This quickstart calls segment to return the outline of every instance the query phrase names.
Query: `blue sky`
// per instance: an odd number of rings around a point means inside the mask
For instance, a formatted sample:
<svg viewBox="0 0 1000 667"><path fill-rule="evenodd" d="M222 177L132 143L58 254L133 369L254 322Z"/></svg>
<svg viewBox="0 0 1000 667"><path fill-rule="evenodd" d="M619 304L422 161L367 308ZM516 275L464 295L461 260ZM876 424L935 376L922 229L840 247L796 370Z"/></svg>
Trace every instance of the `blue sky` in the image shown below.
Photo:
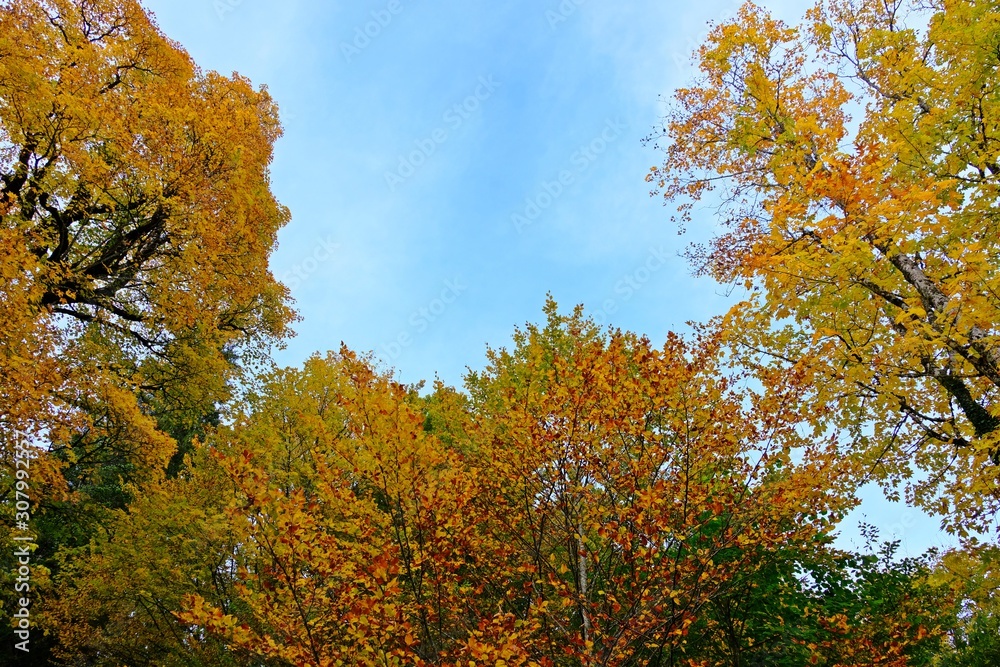
<svg viewBox="0 0 1000 667"><path fill-rule="evenodd" d="M372 0L348 2L237 0L145 0L164 32L185 47L202 68L237 73L267 86L281 108L285 135L278 143L272 172L274 193L292 212L293 220L282 232L271 264L275 275L290 287L303 320L296 325L297 335L276 358L283 365L298 365L313 352L338 348L342 340L355 351L373 351L406 382L439 378L459 386L466 369L482 367L486 346L506 345L515 325L540 321L547 291L566 309L581 302L598 320L663 340L667 332L723 312L735 297L710 280L693 278L680 250L712 229L712 210L701 210L687 237L678 237L662 200L650 197L644 175L662 156L641 142L661 117L665 98L694 75L688 57L708 32L707 22L728 19L740 5L734 0L598 2L594 0L511 2ZM885 503L873 489L861 510L887 535L896 534L912 554L940 541L935 521L903 506ZM763 2L778 16L796 23L809 4L796 0Z"/></svg>

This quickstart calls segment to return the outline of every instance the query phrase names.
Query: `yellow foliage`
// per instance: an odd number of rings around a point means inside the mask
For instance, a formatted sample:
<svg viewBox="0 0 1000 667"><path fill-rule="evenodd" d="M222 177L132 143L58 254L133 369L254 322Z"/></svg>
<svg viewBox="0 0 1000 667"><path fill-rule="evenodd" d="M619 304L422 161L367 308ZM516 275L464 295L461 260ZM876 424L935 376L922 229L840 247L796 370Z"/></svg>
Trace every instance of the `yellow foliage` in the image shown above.
<svg viewBox="0 0 1000 667"><path fill-rule="evenodd" d="M807 369L815 378L813 400L831 406L826 422L857 441L856 467L859 481L874 476L890 487L911 479L910 500L941 514L948 528L962 535L991 525L1000 504L997 474L1000 378L1000 219L997 215L1000 179L1000 88L997 83L1000 13L992 3L853 0L821 0L799 28L789 28L749 2L734 19L716 27L698 53L701 75L694 85L676 93L663 140L666 160L646 177L667 200L680 205L679 222L691 222L692 204L725 181L723 228L708 244L692 249L691 258L700 272L756 290L747 302L733 309L725 321L738 357L751 364ZM989 442L989 457L979 456L975 442Z"/></svg>

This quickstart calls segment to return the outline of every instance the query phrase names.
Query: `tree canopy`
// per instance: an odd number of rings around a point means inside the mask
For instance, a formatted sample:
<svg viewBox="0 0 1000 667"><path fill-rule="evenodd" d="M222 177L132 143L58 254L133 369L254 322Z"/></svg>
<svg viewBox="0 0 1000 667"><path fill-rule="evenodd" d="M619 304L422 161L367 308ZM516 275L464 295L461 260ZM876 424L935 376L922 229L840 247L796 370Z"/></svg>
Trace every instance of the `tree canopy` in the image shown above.
<svg viewBox="0 0 1000 667"><path fill-rule="evenodd" d="M696 270L745 289L748 296L725 315L662 341L595 324L581 305L566 313L549 296L540 322L515 329L510 348L488 348L485 367L467 372L462 388L403 384L374 357L341 346L293 368L277 368L269 353L292 333L289 294L267 266L279 230L291 217L271 191L269 168L281 128L274 100L244 77L201 71L134 0L12 0L0 4L0 553L3 654L24 665L294 666L697 667L985 667L1000 662L997 543L1000 451L997 207L1000 10L974 0L823 0L792 28L751 3L713 30L695 55L700 77L677 93L655 141L665 160L647 178L690 225L699 199L716 203L722 224L710 242L689 251ZM904 557L869 526L857 551L836 546L836 531L870 478L938 516L962 541L955 549Z"/></svg>
<svg viewBox="0 0 1000 667"><path fill-rule="evenodd" d="M0 210L3 216L4 391L10 410L7 427L27 430L28 422L102 394L102 382L151 394L170 395L179 375L224 376L234 359L263 354L268 343L284 336L291 313L285 304L286 290L268 273L267 258L289 214L270 193L268 171L273 143L280 133L276 107L264 89L256 90L243 78L200 72L183 50L162 35L137 2L53 2L7 2L0 32ZM35 368L52 368L53 378L40 377Z"/></svg>
<svg viewBox="0 0 1000 667"><path fill-rule="evenodd" d="M744 6L734 21L716 27L695 56L701 76L689 87L678 90L658 141L666 158L647 178L669 202L680 201L679 222L691 221L692 203L711 195L720 206L721 231L689 254L697 270L748 289L750 296L727 316L727 328L749 363L808 368L814 375L815 400L836 408L829 424L853 432L861 466L890 485L911 479L913 501L948 518L949 527L959 532L991 526L1000 500L996 472L1000 457L998 298L997 228L1000 17L992 3L945 0L941 2L832 0L818 4L799 27L786 26L752 3Z"/></svg>
<svg viewBox="0 0 1000 667"><path fill-rule="evenodd" d="M0 316L0 427L4 513L4 587L13 590L11 562L15 501L14 454L22 446L35 453L31 471L33 518L38 531L37 582L58 569L57 551L84 546L111 511L127 508L137 485L176 471L195 437L216 420L220 406L231 398L234 380L267 360L268 350L288 335L287 290L271 276L267 262L279 229L290 217L270 192L268 168L280 130L276 107L265 89L255 89L245 78L200 71L182 49L163 35L137 1L13 1L0 6Z"/></svg>

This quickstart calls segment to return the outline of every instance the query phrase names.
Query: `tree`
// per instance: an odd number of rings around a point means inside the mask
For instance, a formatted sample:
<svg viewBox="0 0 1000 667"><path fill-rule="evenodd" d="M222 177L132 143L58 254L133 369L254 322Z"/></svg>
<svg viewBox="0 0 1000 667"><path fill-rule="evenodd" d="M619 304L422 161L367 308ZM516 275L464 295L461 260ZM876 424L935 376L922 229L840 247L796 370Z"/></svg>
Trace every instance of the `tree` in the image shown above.
<svg viewBox="0 0 1000 667"><path fill-rule="evenodd" d="M310 359L302 370L288 369L271 374L231 433L222 433L212 446L234 492L226 515L241 547L233 557L237 580L229 610L203 592L190 591L184 609L177 609L181 625L224 641L245 660L261 659L294 664L452 664L443 661L463 655L484 658L484 650L515 665L526 655L513 616L499 607L503 602L484 594L485 579L503 579L506 573L491 566L506 548L477 529L484 518L472 503L480 473L462 461L463 431L469 420L461 415L463 400L442 387L426 401L344 348L339 353Z"/></svg>
<svg viewBox="0 0 1000 667"><path fill-rule="evenodd" d="M521 609L540 612L539 655L555 665L685 665L694 628L708 612L708 608L774 560L782 549L801 551L830 530L851 501L836 493L836 468L824 443L801 435L809 407L798 402L799 384L794 374L776 378L759 394L745 388L741 375L725 373L717 335L686 341L672 334L660 349L633 333L602 333L578 311L560 316L550 300L545 325L516 332L513 350L490 350L486 371L469 376L468 386L483 433L478 440L478 458L491 474L484 476L485 492L476 496L493 520L488 524L502 543L514 545L508 569L525 570L516 600Z"/></svg>
<svg viewBox="0 0 1000 667"><path fill-rule="evenodd" d="M200 71L182 49L166 38L135 0L13 0L0 5L0 305L0 496L5 500L0 542L8 544L13 520L5 514L13 494L12 457L17 442L38 454L31 476L37 573L58 567L57 551L85 545L100 525L133 501L138 486L178 472L186 450L217 420L220 407L245 369L267 361L267 350L288 335L287 290L272 278L266 261L289 214L270 192L268 168L280 128L275 104L265 89L255 89L245 78ZM11 548L4 547L3 570L7 574Z"/></svg>
<svg viewBox="0 0 1000 667"><path fill-rule="evenodd" d="M240 547L237 536L226 519L226 507L232 496L230 481L205 449L196 449L189 457L182 475L145 484L126 510L116 510L104 519L84 547L60 550L55 561L60 575L36 621L53 641L52 658L46 664L87 665L98 667L127 664L161 666L200 665L223 666L244 664L223 643L210 640L192 641L188 628L178 622L175 613L181 609L183 595L200 594L229 612L236 578L231 566Z"/></svg>
<svg viewBox="0 0 1000 667"><path fill-rule="evenodd" d="M690 629L711 603L784 551L808 548L852 502L818 480L837 479L827 447L802 437L798 379L785 376L760 395L737 389L736 379L719 376L717 340L686 343L673 336L661 350L630 334L602 334L578 312L562 317L549 302L547 325L517 333L514 351L491 351L488 369L468 377L468 398L441 387L423 399L346 350L273 375L234 431L215 440L216 457L236 491L226 513L241 549L234 556L236 579L228 609L203 591L188 594L178 617L194 638L205 632L250 659L285 661L295 664L439 664L576 665L681 664Z"/></svg>
<svg viewBox="0 0 1000 667"><path fill-rule="evenodd" d="M46 403L74 406L73 387L91 373L148 394L176 395L181 381L190 403L198 385L163 368L187 370L202 376L222 375L238 354L259 356L270 342L285 335L291 313L284 304L285 289L272 279L266 264L278 230L289 217L269 191L268 170L272 144L280 133L276 109L265 90L255 91L245 79L200 72L181 49L162 36L137 2L18 1L5 4L0 42L0 199L3 217L5 305L14 330L5 339L6 412L16 408L20 397L46 415ZM17 371L29 360L44 367L57 355L79 362L59 364L59 380L28 384ZM90 394L100 394L98 380L89 380Z"/></svg>
<svg viewBox="0 0 1000 667"><path fill-rule="evenodd" d="M948 586L959 602L959 608L952 631L952 650L944 653L939 664L943 667L985 667L996 664L1000 658L1000 580L1000 548L993 544L985 544L961 549L953 549L940 557L930 578L932 582Z"/></svg>
<svg viewBox="0 0 1000 667"><path fill-rule="evenodd" d="M516 332L513 350L490 350L487 368L467 378L468 395L439 385L424 397L345 348L266 375L240 408L196 446L179 476L147 485L126 511L120 509L81 555L70 557L44 621L59 640L55 655L67 664L456 665L693 665L816 664L833 666L926 664L926 653L940 643L935 597L918 589L922 566L837 552L829 547L831 529L853 502L837 485L837 464L828 445L806 435L811 406L801 403L801 378L778 375L757 392L742 387L743 376L722 373L718 337L687 342L672 336L661 349L630 333L602 333L578 311L561 316L549 302L546 325Z"/></svg>
<svg viewBox="0 0 1000 667"><path fill-rule="evenodd" d="M996 464L1000 461L1000 382L998 229L1000 14L991 3L944 0L828 0L809 12L803 26L791 28L748 3L731 22L715 27L696 56L701 75L692 86L678 90L659 137L667 158L647 176L656 193L681 204L680 223L692 221L692 204L719 189L723 226L707 244L693 247L690 255L697 271L750 290L749 297L726 316L731 337L751 363L808 370L814 376L814 400L835 407L829 426L848 429L857 441L859 469L885 481L888 489L909 478L914 501L943 515L949 528L959 533L988 526L1000 505Z"/></svg>
<svg viewBox="0 0 1000 667"><path fill-rule="evenodd" d="M930 557L895 559L898 542L889 542L874 550L877 533L869 527L865 531L868 542L864 553L848 553L832 547L831 540L816 540L807 550L797 549L781 554L734 585L725 595L713 600L691 632L689 654L693 661L735 667L765 665L769 667L881 665L907 667L936 664L939 657L950 653L944 634L953 627L955 606L949 590L929 583Z"/></svg>

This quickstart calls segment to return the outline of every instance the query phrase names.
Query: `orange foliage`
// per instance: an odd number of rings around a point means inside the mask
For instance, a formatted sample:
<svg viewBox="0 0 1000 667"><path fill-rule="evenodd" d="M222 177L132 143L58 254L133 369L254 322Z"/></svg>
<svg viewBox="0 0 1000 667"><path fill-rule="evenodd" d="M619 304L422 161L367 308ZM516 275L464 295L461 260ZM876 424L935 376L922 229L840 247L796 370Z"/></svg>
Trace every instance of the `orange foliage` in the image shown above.
<svg viewBox="0 0 1000 667"><path fill-rule="evenodd" d="M303 374L284 370L274 378L252 415L215 446L216 456L237 489L227 515L240 536L238 597L244 611L225 613L200 595L188 595L181 622L199 626L250 653L303 665L392 664L625 665L643 656L682 650L689 627L705 603L726 591L735 577L747 577L780 549L807 548L849 505L836 494L831 451L799 435L798 388L793 377L757 395L720 376L715 338L689 345L674 337L661 350L627 333L603 338L578 315L561 319L551 306L548 328L519 333L515 352L492 352L490 368L469 378L471 400L444 442L433 427L435 413L456 415L464 401L442 389L426 403L349 353L309 361Z"/></svg>

